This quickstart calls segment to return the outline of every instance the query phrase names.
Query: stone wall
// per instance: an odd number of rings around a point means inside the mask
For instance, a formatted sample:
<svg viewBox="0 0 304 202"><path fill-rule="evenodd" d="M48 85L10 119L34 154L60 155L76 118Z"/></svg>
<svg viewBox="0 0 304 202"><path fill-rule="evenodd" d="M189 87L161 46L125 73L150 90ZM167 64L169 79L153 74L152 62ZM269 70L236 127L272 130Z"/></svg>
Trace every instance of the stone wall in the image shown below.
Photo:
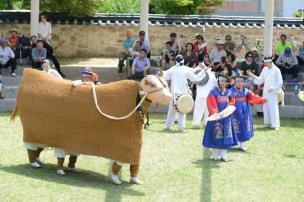
<svg viewBox="0 0 304 202"><path fill-rule="evenodd" d="M117 25L113 24L109 25L79 25L67 24L63 25L59 24L52 25L53 33L53 45L57 56L62 57L116 57L121 50L122 50L121 45L125 37L125 32L128 28L134 33L134 37L136 37L140 27L136 25ZM178 33L178 36L183 35L186 37L181 41L184 44L188 42L193 42L196 33L202 33L202 28L198 27L170 26L161 26L153 25L149 27L149 35L152 52L152 55L159 55L164 44L169 38L169 34L172 32ZM248 37L251 42L248 46L253 47L256 39L263 39L263 29L259 28L234 28L218 26L219 27L206 27L206 38L210 45L208 46L213 46L212 42L219 37L224 37L225 34L229 34L233 36L235 42L239 43L239 36L242 34ZM276 28L274 31L274 41L278 41L280 33L285 33L289 36L293 35L297 41L302 43L304 40L304 30L299 28ZM28 35L30 27L29 24L0 24L0 33L7 37L8 31L12 28L17 28L21 34L25 34Z"/></svg>

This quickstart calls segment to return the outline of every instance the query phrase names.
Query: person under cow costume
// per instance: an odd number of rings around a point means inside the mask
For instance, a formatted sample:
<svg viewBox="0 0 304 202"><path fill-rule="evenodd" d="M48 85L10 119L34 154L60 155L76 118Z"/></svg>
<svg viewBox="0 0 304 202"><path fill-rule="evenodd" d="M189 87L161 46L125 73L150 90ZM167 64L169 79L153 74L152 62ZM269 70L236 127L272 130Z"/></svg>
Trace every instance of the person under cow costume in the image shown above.
<svg viewBox="0 0 304 202"><path fill-rule="evenodd" d="M226 74L222 73L217 73L218 87L214 87L209 94L207 98L207 104L208 110L210 115L218 115L215 120L209 121L207 123L202 143L204 147L211 148L212 154L210 159L215 160L219 160L228 161L228 155L227 151L237 144L237 138L233 124L232 115L228 115L226 118L219 113L227 109L229 107L235 105L235 99L229 89L227 89L227 85L230 78Z"/></svg>
<svg viewBox="0 0 304 202"><path fill-rule="evenodd" d="M239 142L240 148L241 150L246 151L246 149L245 142L250 140L253 136L254 135L253 120L250 108L250 104L258 104L262 105L266 103L266 99L263 98L253 93L253 92L246 88L244 88L244 81L248 78L245 76L239 75L235 75L237 76L234 76L235 82L235 86L230 89L234 98L235 98L235 104L236 110L234 111L233 118L233 123L236 134Z"/></svg>

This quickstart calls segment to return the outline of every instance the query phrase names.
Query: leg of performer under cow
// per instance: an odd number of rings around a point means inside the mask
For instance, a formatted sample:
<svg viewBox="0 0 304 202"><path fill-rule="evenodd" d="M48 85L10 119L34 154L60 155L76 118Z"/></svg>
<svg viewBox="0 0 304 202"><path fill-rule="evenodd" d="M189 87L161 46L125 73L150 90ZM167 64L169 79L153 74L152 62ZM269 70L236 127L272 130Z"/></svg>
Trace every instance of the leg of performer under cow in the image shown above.
<svg viewBox="0 0 304 202"><path fill-rule="evenodd" d="M135 164L131 164L130 167L130 175L131 173L130 183L137 184L142 184L144 183L140 181L140 179L139 181L137 177L139 170L139 165Z"/></svg>
<svg viewBox="0 0 304 202"><path fill-rule="evenodd" d="M73 155L71 154L69 158L68 168L67 169L68 171L72 171L77 173L81 172L81 170L76 168L77 157L78 157L77 155Z"/></svg>
<svg viewBox="0 0 304 202"><path fill-rule="evenodd" d="M120 171L122 167L123 166L119 164L121 163L115 162L114 162L112 166L112 168L111 179L114 184L119 185L122 183L119 178L118 175L118 174Z"/></svg>
<svg viewBox="0 0 304 202"><path fill-rule="evenodd" d="M37 162L36 161L36 152L35 150L27 149L28 157L31 167L36 168L38 168L42 166Z"/></svg>
<svg viewBox="0 0 304 202"><path fill-rule="evenodd" d="M41 153L41 152L45 149L40 147L36 150L35 154L36 152L36 160L41 166L43 164L39 158Z"/></svg>
<svg viewBox="0 0 304 202"><path fill-rule="evenodd" d="M62 158L57 158L57 174L61 175L65 175L65 173L63 168L64 164L64 160L66 159Z"/></svg>

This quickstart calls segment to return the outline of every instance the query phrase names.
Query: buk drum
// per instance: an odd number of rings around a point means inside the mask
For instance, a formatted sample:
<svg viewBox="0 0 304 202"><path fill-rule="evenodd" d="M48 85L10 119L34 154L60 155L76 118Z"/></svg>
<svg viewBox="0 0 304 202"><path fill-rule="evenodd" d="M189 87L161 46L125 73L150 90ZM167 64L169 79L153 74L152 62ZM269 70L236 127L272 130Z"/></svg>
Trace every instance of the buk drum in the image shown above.
<svg viewBox="0 0 304 202"><path fill-rule="evenodd" d="M174 107L176 111L182 114L186 114L192 111L192 110L194 106L194 101L192 97L191 93L184 93L175 96L175 100Z"/></svg>

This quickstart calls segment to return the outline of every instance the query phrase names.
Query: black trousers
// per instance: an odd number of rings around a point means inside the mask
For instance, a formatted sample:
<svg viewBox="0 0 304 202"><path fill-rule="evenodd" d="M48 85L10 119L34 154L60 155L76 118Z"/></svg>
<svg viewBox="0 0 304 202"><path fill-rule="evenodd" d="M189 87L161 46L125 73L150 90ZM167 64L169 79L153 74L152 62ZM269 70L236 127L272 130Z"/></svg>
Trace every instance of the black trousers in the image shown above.
<svg viewBox="0 0 304 202"><path fill-rule="evenodd" d="M59 62L55 56L53 55L48 56L49 59L51 59L55 67L60 74L61 72L60 63Z"/></svg>
<svg viewBox="0 0 304 202"><path fill-rule="evenodd" d="M38 62L37 60L37 62L33 60L32 61L32 68L40 70L42 70L42 62Z"/></svg>
<svg viewBox="0 0 304 202"><path fill-rule="evenodd" d="M297 78L298 70L299 72L299 67L297 65L292 67L293 68L287 69L285 67L278 65L279 68L281 72L284 79L285 79L285 75L287 74L291 74L292 76L292 78Z"/></svg>
<svg viewBox="0 0 304 202"><path fill-rule="evenodd" d="M0 63L0 76L1 74L1 70L2 68L6 68L11 67L11 73L14 73L15 69L17 68L16 63L16 59L14 58L10 59L9 60L6 64L2 65Z"/></svg>

